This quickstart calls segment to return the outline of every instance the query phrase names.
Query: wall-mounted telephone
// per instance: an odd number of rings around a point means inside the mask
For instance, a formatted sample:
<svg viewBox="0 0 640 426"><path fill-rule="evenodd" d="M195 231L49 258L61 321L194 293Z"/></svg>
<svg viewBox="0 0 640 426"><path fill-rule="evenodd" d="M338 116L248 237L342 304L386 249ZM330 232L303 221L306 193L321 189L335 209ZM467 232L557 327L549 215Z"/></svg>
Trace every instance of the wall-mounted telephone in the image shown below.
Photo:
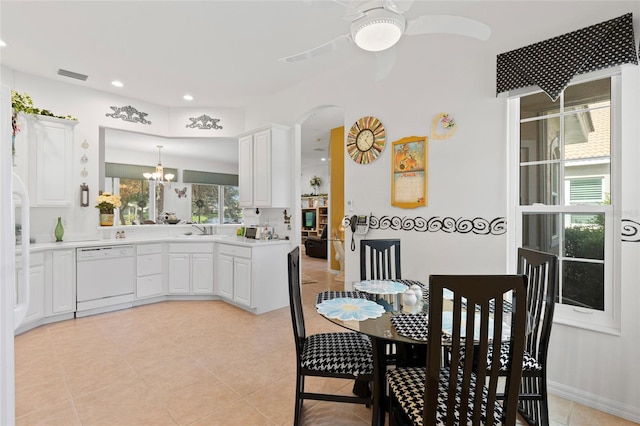
<svg viewBox="0 0 640 426"><path fill-rule="evenodd" d="M366 235L369 229L369 217L364 215L353 215L350 219L350 226L352 233L351 250L355 252L355 241L354 237L357 233L357 235Z"/></svg>
<svg viewBox="0 0 640 426"><path fill-rule="evenodd" d="M351 229L353 233L360 235L366 235L369 229L369 220L368 216L360 215L355 215L351 217Z"/></svg>

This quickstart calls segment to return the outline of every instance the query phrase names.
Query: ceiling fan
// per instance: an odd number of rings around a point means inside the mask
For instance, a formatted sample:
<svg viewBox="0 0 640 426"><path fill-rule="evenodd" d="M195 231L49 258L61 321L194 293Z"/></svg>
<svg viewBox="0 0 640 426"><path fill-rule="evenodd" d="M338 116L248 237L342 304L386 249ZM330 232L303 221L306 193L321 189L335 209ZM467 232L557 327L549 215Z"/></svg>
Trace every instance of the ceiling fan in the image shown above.
<svg viewBox="0 0 640 426"><path fill-rule="evenodd" d="M357 13L346 17L351 23L350 32L342 35L324 44L297 54L278 59L284 62L294 62L318 56L336 50L353 43L362 49L368 51L375 52L378 60L378 80L384 78L391 70L395 61L395 46L402 36L407 35L434 34L438 33L463 35L481 40L487 40L491 33L490 27L481 22L460 16L446 15L425 15L408 19L403 15L413 5L413 0L395 2L391 0L381 0L367 1L356 7L352 5L353 1L348 3L338 0L333 1L353 10Z"/></svg>

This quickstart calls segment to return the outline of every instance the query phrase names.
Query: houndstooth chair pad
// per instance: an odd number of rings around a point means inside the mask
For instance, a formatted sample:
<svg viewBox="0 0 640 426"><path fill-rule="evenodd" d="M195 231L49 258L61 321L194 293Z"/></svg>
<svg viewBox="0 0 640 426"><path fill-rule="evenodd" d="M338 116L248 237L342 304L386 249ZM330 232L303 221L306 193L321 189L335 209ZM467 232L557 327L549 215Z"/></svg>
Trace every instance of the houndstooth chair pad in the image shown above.
<svg viewBox="0 0 640 426"><path fill-rule="evenodd" d="M538 362L536 358L526 351L525 350L523 358L523 371L542 371L542 365ZM508 358L510 346L509 342L502 342L500 350L500 371L508 372ZM492 353L487 354L487 369L490 369L492 365ZM465 357L465 349L463 346L460 351L460 361L464 363Z"/></svg>
<svg viewBox="0 0 640 426"><path fill-rule="evenodd" d="M337 298L363 298L371 300L375 300L374 295L358 291L323 291L325 292L318 293L316 297L316 306L326 300Z"/></svg>
<svg viewBox="0 0 640 426"><path fill-rule="evenodd" d="M373 362L372 345L368 337L359 333L337 332L335 333L322 333L309 336L305 341L302 354L302 368L317 371L356 375L373 373Z"/></svg>
<svg viewBox="0 0 640 426"><path fill-rule="evenodd" d="M387 378L389 389L396 397L401 408L408 416L414 424L418 426L423 425L424 397L424 390L426 370L423 366L415 368L398 368L387 372ZM438 424L446 424L446 400L440 396L448 394L449 371L442 368L439 383L439 393L437 415ZM470 417L474 409L473 398L476 384L474 375L470 384L470 397L468 403L468 412ZM481 419L485 424L487 420L486 404L487 390L483 385L483 403L481 407ZM503 414L502 406L496 402L495 406L494 425L500 425ZM456 396L456 407L460 405L459 396ZM456 410L456 424L459 424L459 415ZM461 374L458 378L459 387L462 380Z"/></svg>

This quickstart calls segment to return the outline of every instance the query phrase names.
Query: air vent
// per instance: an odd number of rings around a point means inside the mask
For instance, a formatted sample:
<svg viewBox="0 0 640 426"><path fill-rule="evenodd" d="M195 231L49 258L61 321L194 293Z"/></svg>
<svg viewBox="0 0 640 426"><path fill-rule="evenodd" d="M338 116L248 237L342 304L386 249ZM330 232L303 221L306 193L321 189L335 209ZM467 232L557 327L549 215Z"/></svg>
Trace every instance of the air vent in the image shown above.
<svg viewBox="0 0 640 426"><path fill-rule="evenodd" d="M83 74L77 73L70 71L62 69L58 69L58 75L59 75L80 80L85 81L87 80L88 76Z"/></svg>

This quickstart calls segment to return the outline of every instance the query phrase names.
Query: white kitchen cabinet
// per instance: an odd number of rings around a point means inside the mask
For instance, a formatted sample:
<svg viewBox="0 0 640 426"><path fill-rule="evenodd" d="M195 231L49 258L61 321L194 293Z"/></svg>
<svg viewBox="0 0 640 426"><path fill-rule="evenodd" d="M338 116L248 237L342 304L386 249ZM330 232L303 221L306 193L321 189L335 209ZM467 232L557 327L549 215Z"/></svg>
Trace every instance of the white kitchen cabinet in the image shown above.
<svg viewBox="0 0 640 426"><path fill-rule="evenodd" d="M290 199L291 185L293 181L292 170L292 152L288 126L273 125L267 128L250 132L239 137L239 206L244 207L290 207Z"/></svg>
<svg viewBox="0 0 640 426"><path fill-rule="evenodd" d="M180 294L187 295L194 294L201 295L205 294L209 295L213 295L213 273L214 269L213 252L213 244L207 243L177 243L169 245L169 294Z"/></svg>
<svg viewBox="0 0 640 426"><path fill-rule="evenodd" d="M163 257L163 245L159 243L157 244L141 244L136 246L136 299L141 299L151 297L161 296L164 294L162 261Z"/></svg>
<svg viewBox="0 0 640 426"><path fill-rule="evenodd" d="M29 282L29 304L26 315L18 330L23 329L33 323L41 320L45 314L45 284L46 278L44 257L44 253L33 253L30 255ZM21 267L20 259L18 257L16 265L16 298L17 296L16 304L24 301L26 297L21 287L22 274L24 273Z"/></svg>
<svg viewBox="0 0 640 426"><path fill-rule="evenodd" d="M31 207L67 207L71 205L72 195L72 162L74 135L74 131L77 121L37 115L19 114L19 124L21 129L16 138L16 171L29 189Z"/></svg>
<svg viewBox="0 0 640 426"><path fill-rule="evenodd" d="M288 295L287 256L290 244L258 243L251 247L221 243L218 247L218 259L215 291L217 295L230 302L251 312L258 314L288 306L289 302Z"/></svg>
<svg viewBox="0 0 640 426"><path fill-rule="evenodd" d="M75 272L75 249L65 249L63 250L54 250L50 253L51 265L51 286L47 286L45 293L46 306L45 307L45 315L50 316L74 312L76 307L76 300L75 291L76 287Z"/></svg>

